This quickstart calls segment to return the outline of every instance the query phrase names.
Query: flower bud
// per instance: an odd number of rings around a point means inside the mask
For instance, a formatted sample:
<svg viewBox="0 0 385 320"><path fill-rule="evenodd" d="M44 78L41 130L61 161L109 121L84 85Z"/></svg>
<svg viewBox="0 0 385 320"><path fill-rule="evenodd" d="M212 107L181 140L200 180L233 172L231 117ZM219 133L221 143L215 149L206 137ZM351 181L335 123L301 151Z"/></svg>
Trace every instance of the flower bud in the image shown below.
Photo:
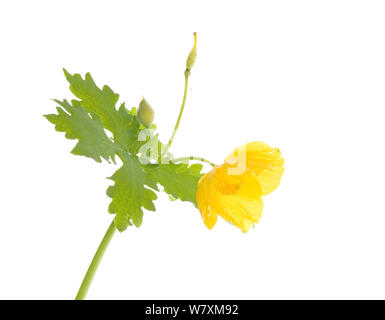
<svg viewBox="0 0 385 320"><path fill-rule="evenodd" d="M146 127L150 127L153 121L155 113L154 112L154 111L150 105L144 97L143 97L139 105L139 107L137 111L137 117L139 121L142 125Z"/></svg>
<svg viewBox="0 0 385 320"><path fill-rule="evenodd" d="M188 71L189 72L192 68L196 60L197 54L197 50L196 46L197 42L197 35L195 31L194 33L194 45L188 56L187 60L186 61L186 71Z"/></svg>

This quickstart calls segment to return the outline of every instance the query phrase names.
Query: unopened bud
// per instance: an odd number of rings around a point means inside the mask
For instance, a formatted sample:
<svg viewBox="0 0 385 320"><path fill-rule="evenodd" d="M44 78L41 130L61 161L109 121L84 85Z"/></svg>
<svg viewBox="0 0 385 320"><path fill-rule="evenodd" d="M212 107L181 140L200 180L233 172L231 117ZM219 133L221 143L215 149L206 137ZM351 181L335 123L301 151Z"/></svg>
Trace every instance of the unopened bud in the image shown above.
<svg viewBox="0 0 385 320"><path fill-rule="evenodd" d="M139 105L139 107L137 111L137 117L139 121L142 125L146 127L150 127L153 121L155 113L154 112L154 111L150 105L144 97L143 97Z"/></svg>
<svg viewBox="0 0 385 320"><path fill-rule="evenodd" d="M197 42L197 35L195 31L194 33L194 45L188 56L187 60L186 61L186 71L188 71L189 72L192 68L196 60L197 54L197 50L196 46Z"/></svg>

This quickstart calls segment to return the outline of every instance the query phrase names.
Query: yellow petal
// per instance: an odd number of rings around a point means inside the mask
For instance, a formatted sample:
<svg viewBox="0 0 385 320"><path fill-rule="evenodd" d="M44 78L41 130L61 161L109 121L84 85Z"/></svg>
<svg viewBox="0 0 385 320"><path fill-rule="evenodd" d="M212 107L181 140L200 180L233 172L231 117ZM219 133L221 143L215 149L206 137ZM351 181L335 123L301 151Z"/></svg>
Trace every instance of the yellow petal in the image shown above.
<svg viewBox="0 0 385 320"><path fill-rule="evenodd" d="M202 214L202 218L207 228L211 230L215 225L217 221L217 213L213 211L212 211L210 207L206 207L208 208L205 208Z"/></svg>
<svg viewBox="0 0 385 320"><path fill-rule="evenodd" d="M230 163L236 167L242 156L242 151L245 152L246 160L245 158L247 171L252 172L257 178L260 183L262 190L262 195L266 195L272 192L278 187L284 170L284 161L278 148L272 148L262 142L253 142L245 145L245 146L236 148L226 159L226 163Z"/></svg>
<svg viewBox="0 0 385 320"><path fill-rule="evenodd" d="M199 182L197 193L197 204L204 222L206 226L210 229L216 224L218 215L232 223L244 232L248 231L254 223L258 223L262 215L263 203L261 197L262 192L259 181L252 175L248 174L235 177L228 178L226 165L214 167L213 170L202 177ZM232 186L230 182L236 183Z"/></svg>
<svg viewBox="0 0 385 320"><path fill-rule="evenodd" d="M201 178L198 185L196 200L197 198L197 205L200 212L203 220L205 224L209 229L213 228L217 221L217 214L211 210L210 205L210 198L212 198L212 194L214 190L212 186L213 178L213 172L209 172L202 177Z"/></svg>
<svg viewBox="0 0 385 320"><path fill-rule="evenodd" d="M232 223L239 228L244 232L248 231L254 223L258 223L262 215L263 206L263 202L261 197L257 198L253 200L246 200L236 195L232 195L230 196L217 193L215 195L215 199L213 202L212 209L224 219Z"/></svg>
<svg viewBox="0 0 385 320"><path fill-rule="evenodd" d="M242 182L238 191L237 195L244 200L253 200L259 198L260 198L263 193L260 182L259 181L255 175L250 174L246 174L242 176Z"/></svg>

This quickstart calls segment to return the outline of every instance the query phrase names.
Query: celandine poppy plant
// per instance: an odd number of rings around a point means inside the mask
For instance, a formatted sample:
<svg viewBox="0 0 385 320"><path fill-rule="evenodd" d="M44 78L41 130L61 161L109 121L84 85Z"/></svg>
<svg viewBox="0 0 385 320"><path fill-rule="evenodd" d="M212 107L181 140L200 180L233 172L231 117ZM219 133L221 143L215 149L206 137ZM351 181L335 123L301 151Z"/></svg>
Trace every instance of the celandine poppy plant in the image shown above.
<svg viewBox="0 0 385 320"><path fill-rule="evenodd" d="M169 151L179 126L186 102L189 78L197 55L197 38L194 32L194 45L187 58L184 76L185 83L182 103L173 132L167 144L163 144L160 140L153 122L155 114L153 109L146 99L142 98L137 108L126 109L124 102L117 105L120 96L107 86L98 87L88 72L84 78L77 74L71 74L64 69L65 76L70 85L70 89L77 99L68 100L54 100L58 105L56 114L44 115L54 125L57 131L64 132L66 138L78 140L71 152L76 155L86 156L98 162L105 161L116 164L116 158L120 159L122 164L110 177L112 184L106 191L111 200L108 210L114 217L93 258L75 299L84 299L104 253L116 230L122 232L130 226L140 227L143 220L143 210L155 211L154 202L161 187L169 195L172 200L177 199L191 203L198 208L206 226L210 229L216 224L218 215L239 228L246 233L254 223L258 223L261 217L263 205L262 197L272 192L279 185L284 169L284 161L279 150L260 142L249 143L234 150L220 166L200 157L185 157L175 158ZM212 170L206 174L202 173L202 164L190 162L202 162L213 166Z"/></svg>

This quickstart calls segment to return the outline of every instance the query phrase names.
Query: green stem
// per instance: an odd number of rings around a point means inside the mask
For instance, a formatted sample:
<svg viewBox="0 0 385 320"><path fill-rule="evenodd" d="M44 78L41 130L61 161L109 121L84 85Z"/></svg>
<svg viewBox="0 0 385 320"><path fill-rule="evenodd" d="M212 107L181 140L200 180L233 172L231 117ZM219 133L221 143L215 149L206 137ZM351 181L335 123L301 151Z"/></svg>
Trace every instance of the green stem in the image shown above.
<svg viewBox="0 0 385 320"><path fill-rule="evenodd" d="M173 160L173 162L180 162L188 160L193 160L203 162L208 164L214 167L215 165L215 164L208 160L204 158L200 157L197 157L191 156L189 157L184 157L178 158Z"/></svg>
<svg viewBox="0 0 385 320"><path fill-rule="evenodd" d="M89 288L102 258L114 234L116 229L114 221L112 221L99 246L93 258L85 276L75 299L76 300L84 300L87 294Z"/></svg>
<svg viewBox="0 0 385 320"><path fill-rule="evenodd" d="M174 128L173 132L170 138L168 143L165 148L163 154L166 155L172 143L178 129L184 109L187 96L188 86L188 79L190 74L190 70L186 69L185 74L185 81L184 94L183 98L182 103L177 121Z"/></svg>

